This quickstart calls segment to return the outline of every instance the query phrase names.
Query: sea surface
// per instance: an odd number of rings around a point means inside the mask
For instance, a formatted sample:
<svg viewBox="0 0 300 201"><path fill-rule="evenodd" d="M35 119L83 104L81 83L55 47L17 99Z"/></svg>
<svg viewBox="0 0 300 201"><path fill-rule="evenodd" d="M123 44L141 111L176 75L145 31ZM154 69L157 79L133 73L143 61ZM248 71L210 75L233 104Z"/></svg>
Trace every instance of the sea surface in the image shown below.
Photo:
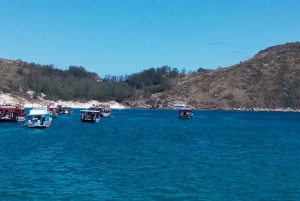
<svg viewBox="0 0 300 201"><path fill-rule="evenodd" d="M20 200L24 201L39 200L84 200L91 201L98 200L214 200L218 201L251 200L300 200L300 113L268 112L208 111L194 111L194 117L190 120L178 120L176 110L113 110L114 117L101 119L98 123L92 123L80 122L80 110L76 109L72 115L60 115L57 119L53 119L51 126L46 129L31 129L24 127L24 122L18 123L0 123L0 201Z"/></svg>

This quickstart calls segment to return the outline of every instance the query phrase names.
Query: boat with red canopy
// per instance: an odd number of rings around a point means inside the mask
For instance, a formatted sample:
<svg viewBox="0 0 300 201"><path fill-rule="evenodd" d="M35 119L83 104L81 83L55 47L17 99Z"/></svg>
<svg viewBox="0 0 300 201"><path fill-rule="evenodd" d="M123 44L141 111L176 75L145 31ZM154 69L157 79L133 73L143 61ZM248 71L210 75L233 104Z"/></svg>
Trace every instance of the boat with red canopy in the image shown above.
<svg viewBox="0 0 300 201"><path fill-rule="evenodd" d="M2 104L0 104L0 122L15 122L24 121L26 117L26 111L23 104L19 104L18 102L10 102L6 101Z"/></svg>

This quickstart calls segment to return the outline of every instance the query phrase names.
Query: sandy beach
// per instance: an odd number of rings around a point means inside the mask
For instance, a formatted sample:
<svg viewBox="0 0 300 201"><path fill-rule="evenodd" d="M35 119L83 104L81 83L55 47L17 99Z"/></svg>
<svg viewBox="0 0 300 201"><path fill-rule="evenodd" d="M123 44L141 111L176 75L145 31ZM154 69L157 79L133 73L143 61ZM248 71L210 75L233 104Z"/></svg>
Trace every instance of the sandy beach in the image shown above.
<svg viewBox="0 0 300 201"><path fill-rule="evenodd" d="M113 109L126 109L126 107L114 101L105 102L101 102L93 100L84 103L73 101L61 101L61 100L54 102L56 101L43 100L39 100L32 102L27 100L23 98L13 96L10 94L4 93L0 93L0 104L2 104L6 102L9 103L15 103L24 104L24 107L27 108L39 107L50 102L55 104L56 105L65 105L69 107L76 108L88 108L92 106L94 104L99 104L108 105Z"/></svg>
<svg viewBox="0 0 300 201"><path fill-rule="evenodd" d="M128 107L118 103L115 101L101 102L93 100L87 102L81 103L83 102L69 101L64 101L60 100L56 101L42 100L30 101L20 97L16 97L11 95L12 94L5 93L1 93L0 91L0 104L2 104L6 102L9 103L16 103L23 104L25 108L41 107L42 106L49 103L54 103L54 105L64 105L69 107L81 109L85 109L97 104L108 105L109 105L111 109L127 109ZM226 108L223 110L240 111L251 111L258 112L262 111L267 112L300 112L300 110L299 109L287 108L274 108L276 109L264 108ZM200 109L198 110L202 110L204 109Z"/></svg>

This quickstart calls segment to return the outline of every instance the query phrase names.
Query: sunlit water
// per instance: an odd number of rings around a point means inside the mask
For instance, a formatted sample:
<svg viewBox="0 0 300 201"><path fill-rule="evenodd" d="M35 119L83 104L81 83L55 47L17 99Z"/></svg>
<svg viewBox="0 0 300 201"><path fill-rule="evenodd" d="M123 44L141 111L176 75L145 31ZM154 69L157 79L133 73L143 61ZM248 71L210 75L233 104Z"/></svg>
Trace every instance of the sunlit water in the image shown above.
<svg viewBox="0 0 300 201"><path fill-rule="evenodd" d="M24 127L24 123L0 123L0 200L221 200L300 200L300 113L252 112L194 111L194 118L190 120L177 120L177 110L113 110L114 118L103 118L97 123L84 123L79 121L80 113L78 109L71 115L61 115L52 121L52 125L46 129L29 129Z"/></svg>

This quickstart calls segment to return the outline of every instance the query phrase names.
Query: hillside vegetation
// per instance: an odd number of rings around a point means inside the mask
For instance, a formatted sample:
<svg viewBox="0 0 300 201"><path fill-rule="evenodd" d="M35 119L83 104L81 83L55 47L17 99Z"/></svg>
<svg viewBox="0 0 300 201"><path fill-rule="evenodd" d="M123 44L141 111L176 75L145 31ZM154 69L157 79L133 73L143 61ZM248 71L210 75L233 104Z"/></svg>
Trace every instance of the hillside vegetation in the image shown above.
<svg viewBox="0 0 300 201"><path fill-rule="evenodd" d="M100 78L96 73L87 72L83 67L70 66L68 70L55 69L52 65L43 65L21 61L15 61L4 59L0 59L0 88L3 92L26 96L26 91L30 90L35 92L34 99L42 93L48 95L44 98L51 100L97 100L101 101L114 100L125 103L133 107L143 107L147 105L153 108L164 108L176 101L181 101L200 109L227 109L240 108L244 109L259 108L287 108L300 109L300 42L296 42L270 47L261 51L252 58L244 62L226 68L222 68L214 70L200 69L196 72L188 74L182 74L175 68L171 68L167 66L156 68L152 68L127 76L112 76L108 75L104 78Z"/></svg>
<svg viewBox="0 0 300 201"><path fill-rule="evenodd" d="M78 66L70 66L67 71L55 68L51 65L44 65L33 63L29 63L21 60L15 61L4 59L0 59L1 78L0 83L0 91L7 93L11 93L17 96L24 96L28 98L38 99L40 96L52 101L61 100L69 101L71 100L84 102L89 100L106 101L114 100L118 102L121 102L127 99L135 99L136 96L148 94L147 96L157 92L162 92L170 88L169 81L172 77L176 77L178 73L176 69L172 69L168 66L164 66L159 68L151 68L147 70L127 76L112 76L108 75L102 79L95 73L86 71L84 67ZM28 94L33 94L33 97L28 96Z"/></svg>

